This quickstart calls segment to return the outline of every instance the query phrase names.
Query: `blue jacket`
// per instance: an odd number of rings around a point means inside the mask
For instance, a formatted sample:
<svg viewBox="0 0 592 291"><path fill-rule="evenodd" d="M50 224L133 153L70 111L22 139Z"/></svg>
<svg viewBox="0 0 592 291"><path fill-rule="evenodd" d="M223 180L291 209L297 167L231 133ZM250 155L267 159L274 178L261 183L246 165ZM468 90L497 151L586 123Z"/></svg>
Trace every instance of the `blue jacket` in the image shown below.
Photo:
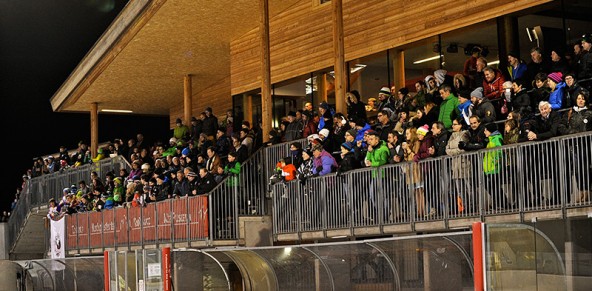
<svg viewBox="0 0 592 291"><path fill-rule="evenodd" d="M562 102L566 93L565 92L566 88L566 84L565 82L561 82L556 85L556 86L555 90L550 93L549 102L551 105L552 109L556 110L562 108Z"/></svg>
<svg viewBox="0 0 592 291"><path fill-rule="evenodd" d="M363 140L364 136L364 134L366 131L371 129L371 127L367 122L362 129L358 130L357 134L355 138L355 142L360 141L358 140Z"/></svg>

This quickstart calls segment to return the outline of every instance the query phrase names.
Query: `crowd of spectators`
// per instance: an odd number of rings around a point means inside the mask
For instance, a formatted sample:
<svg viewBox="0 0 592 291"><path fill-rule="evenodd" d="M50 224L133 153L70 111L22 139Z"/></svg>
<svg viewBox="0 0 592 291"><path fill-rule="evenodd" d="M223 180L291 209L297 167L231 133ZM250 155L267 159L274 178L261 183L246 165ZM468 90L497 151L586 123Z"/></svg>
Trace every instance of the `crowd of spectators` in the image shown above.
<svg viewBox="0 0 592 291"><path fill-rule="evenodd" d="M231 186L235 184L240 174L241 164L255 151L263 145L260 127L251 127L249 121L242 121L239 128L235 127L231 110L220 121L208 106L198 118L192 117L190 126L184 125L182 119L178 119L167 144L157 141L150 145L145 143L143 134L138 134L125 143L119 138L99 148L97 156L92 158L87 144L81 141L76 150L70 153L65 146L60 147L59 153L42 158L35 159L33 166L23 177L24 181L31 178L75 168L98 161L107 157L122 156L131 164L131 171L124 168L106 173L102 179L96 172L92 172L89 181L81 180L77 183L63 189L62 199L49 201L49 211L46 217L59 220L64 214L89 211L99 211L116 207L139 207L155 201L205 194L210 191L226 177L231 176L226 182Z"/></svg>
<svg viewBox="0 0 592 291"><path fill-rule="evenodd" d="M545 140L556 136L592 130L589 92L592 75L592 35L586 33L580 43L574 45L574 54L569 60L557 49L545 52L536 47L531 50L531 60L527 65L514 51L507 54L508 67L500 69L488 65L479 48L474 49L464 65L464 71L452 75L442 68L413 83L414 94L408 88L382 87L376 97L364 102L357 90L346 93L346 112L337 112L328 102L321 102L315 112L312 103L306 103L302 109L290 112L281 120L280 127L269 131L269 144L291 142L289 156L277 162L278 173L287 181L297 179L304 183L308 177L322 176L333 172L342 173L355 169L407 162L416 162L429 158L458 154L515 143ZM178 118L168 143L158 142L148 146L141 133L125 142L119 138L99 149L96 157L92 159L87 144L81 141L72 155L61 146L58 154L36 159L33 166L22 178L26 179L77 167L115 155L124 156L132 166L131 172L122 169L117 173L109 172L103 180L93 173L90 182L83 181L64 189L61 201L53 201L48 217L58 217L63 213L94 211L116 207L135 207L166 199L207 193L225 177L240 175L240 166L263 142L260 123L252 127L247 120L235 126L231 110L220 121L208 107L187 126ZM498 157L485 158L483 170L486 176L499 174ZM428 205L418 202L417 215L430 215L435 210ZM590 177L579 176L578 188L583 191L589 190ZM423 186L418 183L415 194L417 201L424 201ZM453 178L462 176L467 169L454 168ZM491 191L498 186L488 182L487 188ZM307 138L305 147L295 140Z"/></svg>
<svg viewBox="0 0 592 291"><path fill-rule="evenodd" d="M465 64L463 72L452 74L440 69L413 84L415 91L413 95L408 88L382 87L375 98L369 98L366 105L356 90L346 93L347 112L337 112L326 102L319 103L318 114L312 112L310 102L301 110L289 112L283 120L279 131L274 130L269 134L279 142L289 142L302 138L308 138L308 146L303 150L298 142L291 143L291 156L283 160L277 171L284 177L296 177L302 181L309 177L322 176L332 172L342 173L354 169L406 162L417 162L430 158L449 156L516 143L546 140L553 137L592 130L592 112L589 108L592 71L592 34L585 34L580 43L575 44L573 57L567 58L558 47L544 53L538 46L530 50L531 61L527 64L513 51L507 55L508 67L501 69L489 66L477 46ZM514 207L501 191L499 176L502 162L498 151L487 152L482 161L487 191L494 197L497 208ZM429 173L414 173L411 183L415 183L416 212L418 216L433 215L438 209L425 201L426 191L421 176ZM578 188L583 194L590 190L592 170L587 168L575 173ZM534 191L532 205L559 203L558 199L543 198L539 192L537 180L545 177L532 177ZM467 177L472 169L457 165L453 170L453 178ZM456 209L473 208L476 205L466 205ZM293 167L287 166L285 161L292 161ZM467 187L457 184L454 190Z"/></svg>

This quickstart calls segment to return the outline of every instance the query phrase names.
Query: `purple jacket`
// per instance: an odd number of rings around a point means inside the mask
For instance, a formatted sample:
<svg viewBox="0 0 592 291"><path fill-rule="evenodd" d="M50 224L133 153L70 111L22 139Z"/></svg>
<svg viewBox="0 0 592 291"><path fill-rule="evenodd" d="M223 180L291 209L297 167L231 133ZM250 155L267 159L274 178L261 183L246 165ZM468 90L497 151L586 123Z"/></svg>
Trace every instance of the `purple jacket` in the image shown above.
<svg viewBox="0 0 592 291"><path fill-rule="evenodd" d="M328 151L323 150L318 158L314 158L313 163L313 168L312 170L313 174L317 174L321 176L331 173L332 166L336 167L337 169L338 165L336 161L332 155L327 152ZM321 165L322 169L321 171L317 171L317 168Z"/></svg>

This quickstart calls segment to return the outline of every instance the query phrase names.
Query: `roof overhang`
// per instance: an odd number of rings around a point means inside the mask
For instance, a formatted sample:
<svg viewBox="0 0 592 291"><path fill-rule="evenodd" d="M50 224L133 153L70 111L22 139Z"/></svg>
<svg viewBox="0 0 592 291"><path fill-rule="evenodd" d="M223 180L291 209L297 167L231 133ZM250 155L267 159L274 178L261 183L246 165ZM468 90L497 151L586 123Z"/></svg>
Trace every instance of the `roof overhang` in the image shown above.
<svg viewBox="0 0 592 291"><path fill-rule="evenodd" d="M104 109L131 110L135 114L168 116L171 108L183 103L183 78L187 75L192 75L192 90L194 94L212 85L230 75L230 41L259 26L259 1L247 0L218 0L214 1L196 0L144 0L129 2L50 100L53 110L57 112L90 112L92 103L97 103L99 111ZM288 8L299 0L270 0L270 17Z"/></svg>

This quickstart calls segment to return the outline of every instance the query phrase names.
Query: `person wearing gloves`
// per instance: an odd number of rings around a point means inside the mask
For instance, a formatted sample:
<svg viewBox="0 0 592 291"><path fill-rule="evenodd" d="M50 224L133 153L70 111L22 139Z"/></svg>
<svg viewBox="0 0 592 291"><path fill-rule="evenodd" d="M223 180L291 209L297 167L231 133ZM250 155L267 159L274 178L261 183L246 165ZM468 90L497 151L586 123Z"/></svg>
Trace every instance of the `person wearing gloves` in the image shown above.
<svg viewBox="0 0 592 291"><path fill-rule="evenodd" d="M313 162L313 166L312 170L313 176L323 176L328 174L332 172L332 169L337 169L338 165L334 157L328 152L324 149L322 145L318 144L312 147L313 156L314 156Z"/></svg>

